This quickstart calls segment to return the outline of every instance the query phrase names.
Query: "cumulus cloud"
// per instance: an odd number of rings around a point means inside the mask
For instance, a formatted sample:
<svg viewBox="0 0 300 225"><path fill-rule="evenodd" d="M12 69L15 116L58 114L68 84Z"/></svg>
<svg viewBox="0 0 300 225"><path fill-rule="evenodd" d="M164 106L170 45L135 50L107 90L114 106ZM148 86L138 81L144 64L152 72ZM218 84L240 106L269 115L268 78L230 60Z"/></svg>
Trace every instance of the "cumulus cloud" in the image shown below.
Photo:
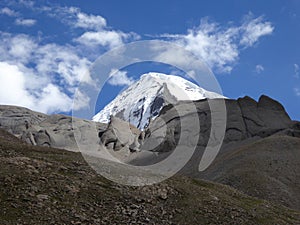
<svg viewBox="0 0 300 225"><path fill-rule="evenodd" d="M109 84L115 86L119 86L130 85L134 83L134 79L131 78L127 76L127 71L121 71L116 69L112 69L109 76L110 76L109 80L108 81Z"/></svg>
<svg viewBox="0 0 300 225"><path fill-rule="evenodd" d="M44 87L37 93L32 92L26 88L26 76L16 65L12 65L6 62L0 62L0 81L3 88L0 89L0 103L5 104L16 105L25 107L47 113L47 112L68 111L70 108L72 103L72 99L60 90L56 85L50 84Z"/></svg>
<svg viewBox="0 0 300 225"><path fill-rule="evenodd" d="M90 14L90 15L80 12L78 12L76 16L77 16L77 19L74 25L77 27L88 29L92 29L99 30L105 27L106 27L106 21L102 16L98 15L94 15Z"/></svg>
<svg viewBox="0 0 300 225"><path fill-rule="evenodd" d="M5 7L0 10L0 14L6 15L11 17L15 17L19 15L17 12L7 7Z"/></svg>
<svg viewBox="0 0 300 225"><path fill-rule="evenodd" d="M36 100L36 108L43 112L60 112L58 111L66 112L70 111L72 104L72 98L67 95L63 92L60 89L57 85L51 84L46 85L48 86L43 87L39 95L35 100Z"/></svg>
<svg viewBox="0 0 300 225"><path fill-rule="evenodd" d="M295 63L294 66L294 76L295 78L299 78L299 65Z"/></svg>
<svg viewBox="0 0 300 225"><path fill-rule="evenodd" d="M78 110L82 108L89 107L90 99L90 97L85 94L84 94L79 90L77 90L75 95L73 99L74 99L72 107L74 110Z"/></svg>
<svg viewBox="0 0 300 225"><path fill-rule="evenodd" d="M61 112L67 112L71 110L75 90L83 75L85 75L91 63L88 59L79 55L76 51L76 48L71 46L63 46L52 43L46 44L42 44L37 40L29 36L23 34L15 35L7 33L0 33L0 62L1 60L0 72L1 76L0 81L4 88L1 88L1 95L0 104L16 104L46 113ZM86 106L86 101L81 100L82 106L77 104L77 108ZM82 81L86 83L91 81Z"/></svg>
<svg viewBox="0 0 300 225"><path fill-rule="evenodd" d="M79 43L89 46L100 45L105 46L109 46L111 47L119 45L123 43L121 35L120 36L117 32L111 31L102 31L100 32L86 32L76 39Z"/></svg>
<svg viewBox="0 0 300 225"><path fill-rule="evenodd" d="M30 108L32 108L33 104L33 100L26 90L25 83L25 77L24 75L19 69L16 65L12 65L6 62L0 62L0 81L1 85L0 92L0 103L3 104L7 104L18 105Z"/></svg>
<svg viewBox="0 0 300 225"><path fill-rule="evenodd" d="M98 15L94 15L90 14L90 15L80 12L79 10L71 9L72 12L75 12L76 16L76 20L73 26L83 28L87 30L77 38L74 39L74 41L81 44L89 47L102 46L107 47L111 49L123 44L129 40L135 40L139 39L139 35L132 32L126 33L117 30L113 30L107 27L106 20L102 17Z"/></svg>
<svg viewBox="0 0 300 225"><path fill-rule="evenodd" d="M112 31L102 30L104 31L93 32L95 31L90 31L83 33L80 37L75 39L75 41L84 45L91 47L98 46L100 45L109 47L110 49L118 46L124 43L126 40L131 38L134 39L135 35L133 35L125 33L118 31Z"/></svg>
<svg viewBox="0 0 300 225"><path fill-rule="evenodd" d="M3 60L15 63L29 63L30 60L31 62L32 57L32 53L36 50L37 46L35 40L31 37L27 35L21 34L13 35L9 33L1 32L0 33L0 60Z"/></svg>
<svg viewBox="0 0 300 225"><path fill-rule="evenodd" d="M264 67L262 65L258 64L257 66L256 64L255 70L257 74L259 74L264 71Z"/></svg>
<svg viewBox="0 0 300 225"><path fill-rule="evenodd" d="M60 44L54 43L28 35L0 32L0 83L2 87L0 91L0 104L14 104L24 106L39 111L47 113L71 111L73 98L76 97L76 110L88 106L89 98L80 92L75 95L75 91L80 81L92 84L92 79L81 80L82 76L86 74L94 58L95 51L98 57L99 49L108 50L133 40L137 40L141 37L135 33L127 33L108 27L106 19L99 15L87 14L75 7L61 7L56 5L49 7L38 7L33 1L19 0L19 2L35 12L43 13L62 22L69 29L73 39L70 43ZM250 47L258 42L261 37L272 33L274 28L270 23L265 21L263 17L253 18L248 17L238 26L233 24L224 27L216 23L203 19L199 26L188 30L186 34L168 34L160 36L165 38L174 43L181 45L185 49L202 58L213 68L226 73L230 72L237 61L241 50ZM112 85L120 86L133 84L134 80L128 76L126 71L112 70L108 82ZM181 64L192 63L183 58L177 57L177 53L167 49L159 55L160 59L168 58L168 61L180 62ZM37 21L30 19L17 18L14 24L26 26L33 26ZM0 13L10 16L20 16L13 9L3 8ZM193 71L189 71L192 76Z"/></svg>
<svg viewBox="0 0 300 225"><path fill-rule="evenodd" d="M82 33L77 37L73 39L74 42L82 45L86 47L91 47L90 49L101 46L110 49L123 44L128 41L141 39L139 35L133 32L126 33L118 30L113 29L107 25L106 19L99 15L87 14L83 12L78 8L74 7L60 7L59 6L52 8L44 7L43 10L47 12L48 15L57 19L73 28L79 28L83 29L83 33Z"/></svg>
<svg viewBox="0 0 300 225"><path fill-rule="evenodd" d="M239 26L229 25L221 27L217 22L211 22L206 18L202 19L199 26L188 30L186 34L165 34L161 36L185 48L204 60L211 68L223 73L230 73L234 65L237 61L241 50L252 46L259 41L261 37L272 33L274 29L270 22L265 22L263 17L252 18L252 15L248 15ZM174 57L171 54L170 57Z"/></svg>
<svg viewBox="0 0 300 225"><path fill-rule="evenodd" d="M99 49L93 47L102 47L108 50L138 37L136 33L125 33L108 27L105 18L99 15L87 14L75 7L62 7L57 5L45 6L35 6L33 1L20 0L20 4L35 12L39 12L56 19L68 26L72 32L73 42L62 44L57 44L25 34L17 34L2 32L0 30L0 62L2 62L0 69L1 77L1 84L9 89L1 88L1 95L0 104L18 104L39 111L47 113L60 112L69 112L72 108L72 101L76 96L76 110L88 106L89 98L81 93L74 94L80 82L92 84L91 78L87 76L89 68L99 53ZM126 73L120 73L120 77L114 76L111 82L115 85L127 85L132 81L126 77ZM32 26L38 21L31 19L26 19L19 17L15 19L15 25ZM19 16L19 14L8 8L2 8L0 13L11 16ZM7 84L3 81L6 79ZM87 79L82 80L83 77Z"/></svg>
<svg viewBox="0 0 300 225"><path fill-rule="evenodd" d="M17 18L15 21L15 23L16 25L27 26L27 27L32 26L36 24L36 20L32 19L25 19Z"/></svg>
<svg viewBox="0 0 300 225"><path fill-rule="evenodd" d="M52 76L56 74L60 76L59 84L61 85L74 86L80 81L82 76L86 73L91 63L87 58L78 55L75 48L68 46L62 46L52 43L48 44L39 46L34 53L34 56L36 64L36 70L39 74L43 74L46 76Z"/></svg>

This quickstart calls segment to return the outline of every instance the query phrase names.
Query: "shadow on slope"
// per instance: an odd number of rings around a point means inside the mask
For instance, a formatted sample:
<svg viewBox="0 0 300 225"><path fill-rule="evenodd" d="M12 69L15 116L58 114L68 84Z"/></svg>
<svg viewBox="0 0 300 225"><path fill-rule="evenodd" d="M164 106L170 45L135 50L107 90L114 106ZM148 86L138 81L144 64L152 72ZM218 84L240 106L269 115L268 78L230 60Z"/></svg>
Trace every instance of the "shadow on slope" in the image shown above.
<svg viewBox="0 0 300 225"><path fill-rule="evenodd" d="M0 218L1 224L122 224L295 224L300 223L300 213L284 207L262 200L248 196L226 186L205 181L191 179L178 176L156 185L141 187L134 187L122 186L111 182L97 175L85 162L79 153L65 151L60 149L28 145L23 143L4 131L0 131L0 159L1 163L0 178Z"/></svg>
<svg viewBox="0 0 300 225"><path fill-rule="evenodd" d="M224 153L219 155L215 161L208 169L198 177L229 185L249 195L272 201L296 209L300 210L300 139L294 137L274 135L272 136L258 140L239 146L233 144L224 148Z"/></svg>

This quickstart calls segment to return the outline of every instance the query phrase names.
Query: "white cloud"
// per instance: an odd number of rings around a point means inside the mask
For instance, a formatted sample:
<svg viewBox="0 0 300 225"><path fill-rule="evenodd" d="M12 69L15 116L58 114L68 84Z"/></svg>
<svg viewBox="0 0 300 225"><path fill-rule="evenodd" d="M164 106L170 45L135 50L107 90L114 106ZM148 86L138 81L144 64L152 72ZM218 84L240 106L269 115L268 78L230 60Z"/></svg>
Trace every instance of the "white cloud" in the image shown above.
<svg viewBox="0 0 300 225"><path fill-rule="evenodd" d="M47 113L60 112L66 112L71 110L74 91L80 81L82 76L86 74L91 63L88 59L79 55L74 47L70 46L62 46L55 44L42 44L37 40L25 35L16 35L0 32L0 61L2 61L0 72L1 75L0 84L3 85L1 89L1 104L17 104L39 111ZM86 101L81 100L82 106L77 104L77 108L86 106L87 98ZM92 82L90 80L82 82Z"/></svg>
<svg viewBox="0 0 300 225"><path fill-rule="evenodd" d="M264 71L264 67L262 65L258 64L257 66L256 64L255 70L257 74L259 74Z"/></svg>
<svg viewBox="0 0 300 225"><path fill-rule="evenodd" d="M51 113L54 112L58 112L60 111L65 112L70 111L72 104L72 98L67 95L63 92L61 91L59 87L53 84L49 84L43 88L39 94L39 97L36 98L36 106L34 106L34 108L36 107L39 111Z"/></svg>
<svg viewBox="0 0 300 225"><path fill-rule="evenodd" d="M168 64L183 67L187 64L187 61L191 59L190 55L185 54L188 52L183 48L165 48L167 47L156 45L158 46L153 46L157 55L155 58L156 61L161 62L168 62Z"/></svg>
<svg viewBox="0 0 300 225"><path fill-rule="evenodd" d="M237 63L239 56L241 50L250 47L258 41L260 37L273 33L273 28L270 22L265 22L262 17L251 19L249 15L240 26L231 25L222 27L218 24L214 22L210 22L206 19L202 19L200 24L198 27L188 30L186 34L166 34L160 36L165 38L182 46L204 60L211 68L223 73L230 73L235 63ZM169 57L176 57L170 54ZM177 59L181 61L185 59Z"/></svg>
<svg viewBox="0 0 300 225"><path fill-rule="evenodd" d="M17 12L7 7L5 7L0 10L0 14L6 15L11 17L15 17L19 15Z"/></svg>
<svg viewBox="0 0 300 225"><path fill-rule="evenodd" d="M0 104L5 104L16 105L25 107L47 113L55 112L60 111L69 111L72 103L72 99L64 93L56 86L51 83L44 87L37 93L31 92L26 86L26 76L16 65L12 65L6 62L0 62L0 82L2 87L0 90Z"/></svg>
<svg viewBox="0 0 300 225"><path fill-rule="evenodd" d="M14 64L18 64L22 63L24 64L29 63L30 60L31 62L32 57L32 53L36 50L37 46L34 39L27 35L21 34L13 35L9 33L5 33L0 31L0 60L10 62Z"/></svg>
<svg viewBox="0 0 300 225"><path fill-rule="evenodd" d="M82 76L87 72L89 67L92 63L84 57L79 56L76 52L76 49L70 46L62 46L55 44L48 44L44 45L40 45L36 50L33 57L35 58L36 65L36 69L39 74L43 74L46 76L52 76L57 73L61 78L60 83L62 85L74 86L80 81Z"/></svg>
<svg viewBox="0 0 300 225"><path fill-rule="evenodd" d="M84 94L79 90L77 88L77 91L74 98L73 105L74 106L72 106L74 110L78 110L82 108L89 107L90 97L85 94Z"/></svg>
<svg viewBox="0 0 300 225"><path fill-rule="evenodd" d="M294 66L294 76L295 78L299 78L299 65L295 63Z"/></svg>
<svg viewBox="0 0 300 225"><path fill-rule="evenodd" d="M22 0L21 4L36 12L43 13L57 19L61 22L69 26L75 37L71 43L62 45L49 42L45 44L45 40L24 34L16 34L0 32L0 62L4 63L0 67L1 80L7 80L8 84L1 82L1 100L0 104L15 104L24 106L39 111L47 113L70 111L77 86L81 82L92 84L93 82L89 76L86 76L93 60L99 55L99 48L93 47L103 47L107 49L113 48L129 40L139 38L135 33L126 33L115 30L107 26L106 21L102 16L83 13L79 8L73 7L48 6L40 7L34 5L34 2ZM89 98L83 94L77 93L76 98L76 110L82 107L88 106ZM121 77L117 79L116 77L112 78L112 82L116 85L125 85L130 84L131 80L126 78L126 74L121 73ZM17 25L29 26L34 25L37 21L30 19L16 18L15 23ZM6 9L2 9L2 13L19 16L14 11ZM73 30L73 28L82 28L83 32L78 36L79 29ZM8 77L4 74L13 74L17 75ZM87 79L81 80L82 76ZM90 45L92 48L85 48ZM5 87L10 87L8 91Z"/></svg>
<svg viewBox="0 0 300 225"><path fill-rule="evenodd" d="M26 74L21 71L16 65L12 65L6 62L0 62L0 82L2 87L0 90L0 104L16 105L25 107L45 113L62 112L62 111L66 112L71 109L73 99L67 95L57 86L51 83L45 86L38 90L31 90L27 88L28 84L26 84Z"/></svg>
<svg viewBox="0 0 300 225"><path fill-rule="evenodd" d="M294 92L296 96L300 97L300 88L294 88Z"/></svg>
<svg viewBox="0 0 300 225"><path fill-rule="evenodd" d="M120 71L116 69L112 69L109 76L110 76L108 83L114 86L119 86L130 85L134 83L134 79L131 78L127 76L127 71Z"/></svg>
<svg viewBox="0 0 300 225"><path fill-rule="evenodd" d="M87 46L92 47L101 45L102 46L106 46L110 48L110 49L118 46L124 43L126 39L130 38L131 36L132 35L128 34L118 31L108 31L104 30L102 31L95 32L91 31L83 33L79 38L78 37L75 41Z"/></svg>
<svg viewBox="0 0 300 225"><path fill-rule="evenodd" d="M90 15L80 12L78 12L77 15L77 19L75 23L75 26L87 29L101 30L102 28L106 27L106 21L102 16L98 15Z"/></svg>
<svg viewBox="0 0 300 225"><path fill-rule="evenodd" d="M5 104L18 105L30 108L34 107L33 106L33 100L26 90L25 83L25 79L24 75L19 69L16 65L12 65L6 62L0 62L0 82L1 86L0 91L0 104Z"/></svg>
<svg viewBox="0 0 300 225"><path fill-rule="evenodd" d="M246 17L246 18L244 23L242 24L241 28L242 34L243 32L242 37L240 41L241 44L247 46L247 47L251 46L258 41L259 38L263 36L272 34L274 28L270 22L267 22L263 21L263 17L260 16L260 17L253 19L251 14Z"/></svg>
<svg viewBox="0 0 300 225"><path fill-rule="evenodd" d="M32 19L23 19L19 18L15 20L15 23L16 25L27 26L27 27L32 26L36 24L36 20Z"/></svg>
<svg viewBox="0 0 300 225"><path fill-rule="evenodd" d="M53 7L55 8L44 7L43 10L47 12L48 15L57 19L73 28L81 28L85 31L77 37L73 39L73 41L91 49L95 47L101 46L110 49L123 44L128 41L132 40L136 40L140 39L140 36L133 32L127 33L113 29L107 25L106 19L99 15L88 14L81 12L80 8L72 7Z"/></svg>
<svg viewBox="0 0 300 225"><path fill-rule="evenodd" d="M0 94L0 103L21 105L39 111L49 113L67 111L71 110L74 93L83 75L87 73L95 53L99 54L98 47L113 48L132 40L136 40L140 38L136 33L127 33L113 29L107 25L106 21L102 16L83 13L79 8L54 6L48 7L38 7L31 1L20 0L21 3L30 9L40 12L52 17L69 26L74 42L62 45L49 42L23 34L15 34L0 32L0 81L1 87ZM203 58L211 67L223 72L230 72L239 57L240 50L251 46L257 42L261 36L271 33L270 28L270 23L263 21L263 18L247 19L239 26L230 25L224 28L217 24L203 19L200 26L193 29L188 30L186 34L164 35L172 42L182 46L196 55ZM134 80L128 76L126 71L111 70L110 84L119 86L132 84ZM186 58L177 57L176 53L167 50L158 57L171 59L175 62L179 61L183 64L189 63ZM76 100L76 108L88 106L89 98L80 92ZM28 26L36 24L36 20L17 18L14 23L21 25ZM0 13L12 16L18 16L18 13L8 8L3 8ZM251 37L245 38L251 31L255 33ZM82 82L93 82L90 78Z"/></svg>
<svg viewBox="0 0 300 225"><path fill-rule="evenodd" d="M64 23L76 28L81 28L89 30L101 30L102 28L106 27L106 19L99 15L87 14L83 12L81 12L80 8L74 7L68 7L54 6L54 5L51 7L45 6L41 8L40 7L40 11L44 11L49 16L57 19Z"/></svg>

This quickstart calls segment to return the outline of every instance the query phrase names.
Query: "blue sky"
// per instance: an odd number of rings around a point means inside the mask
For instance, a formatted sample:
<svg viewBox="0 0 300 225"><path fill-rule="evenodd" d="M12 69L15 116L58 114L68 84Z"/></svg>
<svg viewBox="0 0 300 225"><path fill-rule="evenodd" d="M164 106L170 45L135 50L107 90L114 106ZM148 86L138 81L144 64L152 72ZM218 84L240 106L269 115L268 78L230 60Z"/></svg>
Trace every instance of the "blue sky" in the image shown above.
<svg viewBox="0 0 300 225"><path fill-rule="evenodd" d="M120 45L135 41L156 39L168 41L180 45L205 61L210 67L221 85L224 95L231 98L236 98L248 95L256 99L263 93L280 101L293 119L300 119L299 109L300 97L300 44L300 1L294 0L278 1L280 0L258 1L232 0L228 1L182 1L178 0L172 1L118 1L114 0L108 1L70 1L64 0L52 1L3 0L0 3L0 85L0 104L10 104L23 106L46 113L55 113L59 112L70 113L74 94L83 76L98 56ZM137 73L147 72L152 69L150 64L145 65L133 66L117 72L118 78L108 83L111 87L104 88L97 109L101 108L119 91L138 77L129 77ZM82 94L82 107L88 106L88 99ZM167 67L156 66L153 70L160 70L167 72Z"/></svg>

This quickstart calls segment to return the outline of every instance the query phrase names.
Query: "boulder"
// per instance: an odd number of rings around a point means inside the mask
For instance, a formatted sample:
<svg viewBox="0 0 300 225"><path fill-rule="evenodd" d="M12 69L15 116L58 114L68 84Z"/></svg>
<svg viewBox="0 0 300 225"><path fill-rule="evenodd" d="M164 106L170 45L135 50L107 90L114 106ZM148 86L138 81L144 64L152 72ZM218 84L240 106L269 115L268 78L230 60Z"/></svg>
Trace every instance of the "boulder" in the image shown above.
<svg viewBox="0 0 300 225"><path fill-rule="evenodd" d="M99 139L98 134L99 130L106 130L107 125L87 120L75 118L63 115L48 115L36 112L22 107L12 106L0 106L0 128L5 129L6 130L30 144L60 148L72 151L83 151L93 149L98 149L99 143ZM74 132L77 132L77 140L75 139ZM79 143L80 150L78 147Z"/></svg>
<svg viewBox="0 0 300 225"><path fill-rule="evenodd" d="M124 148L129 150L132 151L137 151L139 147L139 145L138 138L140 134L139 130L132 125L116 117L111 117L110 122L108 125L106 130L99 133L99 136L102 144L107 147L112 143L114 143L112 147L114 151L118 151Z"/></svg>

